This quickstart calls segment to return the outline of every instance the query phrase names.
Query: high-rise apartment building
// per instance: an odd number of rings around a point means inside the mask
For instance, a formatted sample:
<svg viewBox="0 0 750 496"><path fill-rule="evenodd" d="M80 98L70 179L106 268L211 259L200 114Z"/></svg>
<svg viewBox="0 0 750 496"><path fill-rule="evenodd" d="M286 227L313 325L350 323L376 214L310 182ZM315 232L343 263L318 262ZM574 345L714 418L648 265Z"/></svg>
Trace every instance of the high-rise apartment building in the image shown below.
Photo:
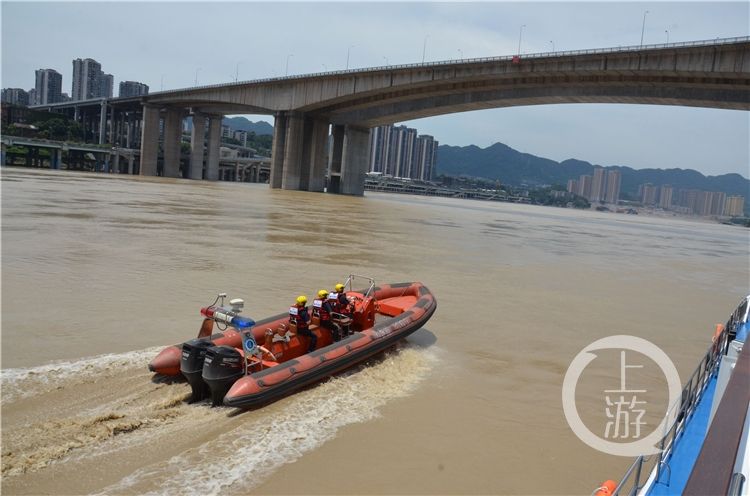
<svg viewBox="0 0 750 496"><path fill-rule="evenodd" d="M373 172L384 173L387 159L392 125L381 126L375 127L370 130L369 143L370 155L369 153L370 162L368 168L368 172Z"/></svg>
<svg viewBox="0 0 750 496"><path fill-rule="evenodd" d="M73 76L71 98L73 100L84 100L103 97L110 98L113 96L113 85L114 79L112 75L103 73L100 63L95 60L89 58L83 59L73 59Z"/></svg>
<svg viewBox="0 0 750 496"><path fill-rule="evenodd" d="M220 134L221 138L233 138L233 136L232 129L227 125L222 124L221 127Z"/></svg>
<svg viewBox="0 0 750 496"><path fill-rule="evenodd" d="M590 200L596 202L602 202L605 200L606 188L606 175L607 171L603 168L597 166L594 170L593 175Z"/></svg>
<svg viewBox="0 0 750 496"><path fill-rule="evenodd" d="M712 196L711 201L710 215L723 215L725 209L726 197L726 193L722 192L713 192Z"/></svg>
<svg viewBox="0 0 750 496"><path fill-rule="evenodd" d="M664 185L660 187L659 202L659 206L663 209L668 209L672 206L673 196L673 188L669 185Z"/></svg>
<svg viewBox="0 0 750 496"><path fill-rule="evenodd" d="M247 131L243 130L235 130L233 133L233 139L237 140L243 147L247 147L247 138L248 134Z"/></svg>
<svg viewBox="0 0 750 496"><path fill-rule="evenodd" d="M62 101L62 75L53 69L40 69L35 71L36 80L35 89L35 103L41 105L60 102Z"/></svg>
<svg viewBox="0 0 750 496"><path fill-rule="evenodd" d="M386 172L395 177L412 178L413 158L416 147L416 143L417 133L416 129L409 128L405 126L397 126L392 128L392 133L395 133L391 140L390 159L391 170Z"/></svg>
<svg viewBox="0 0 750 496"><path fill-rule="evenodd" d="M431 135L419 135L417 138L417 144L415 160L415 165L413 169L413 174L412 178L424 181L428 181L432 180L434 173L434 167L436 162L438 142Z"/></svg>
<svg viewBox="0 0 750 496"><path fill-rule="evenodd" d="M588 199L591 197L592 185L592 176L588 175L580 175L578 183L578 195Z"/></svg>
<svg viewBox="0 0 750 496"><path fill-rule="evenodd" d="M119 97L133 97L138 96L147 95L149 91L149 87L146 84L134 81L122 81L119 85Z"/></svg>
<svg viewBox="0 0 750 496"><path fill-rule="evenodd" d="M109 74L102 74L100 80L100 84L99 97L112 98L113 96L113 92L114 80L113 75Z"/></svg>
<svg viewBox="0 0 750 496"><path fill-rule="evenodd" d="M701 192L699 190L693 189L688 190L686 189L679 189L677 192L677 199L675 203L680 207L684 207L687 211L691 213L695 213L697 209L698 196Z"/></svg>
<svg viewBox="0 0 750 496"><path fill-rule="evenodd" d="M619 199L621 183L621 175L620 171L612 169L607 172L606 189L605 202L612 204L617 204Z"/></svg>
<svg viewBox="0 0 750 496"><path fill-rule="evenodd" d="M578 181L574 179L572 179L567 181L567 192L569 193L578 194Z"/></svg>
<svg viewBox="0 0 750 496"><path fill-rule="evenodd" d="M744 216L744 196L730 196L726 198L724 210L723 214L729 216Z"/></svg>
<svg viewBox="0 0 750 496"><path fill-rule="evenodd" d="M697 198L696 205L693 211L695 214L703 216L718 215L723 215L725 207L726 194L722 192L710 191L699 191Z"/></svg>
<svg viewBox="0 0 750 496"><path fill-rule="evenodd" d="M377 172L396 177L416 179L428 181L432 179L434 175L438 143L431 135L417 135L417 130L403 126L384 125L371 129L369 145L370 151L370 161L368 169L371 172Z"/></svg>
<svg viewBox="0 0 750 496"><path fill-rule="evenodd" d="M30 105L29 97L29 93L22 89L18 88L6 88L2 90L2 95L1 100L5 103L15 105L26 106Z"/></svg>
<svg viewBox="0 0 750 496"><path fill-rule="evenodd" d="M651 183L647 183L642 186L641 202L645 205L656 205L658 200L658 188Z"/></svg>

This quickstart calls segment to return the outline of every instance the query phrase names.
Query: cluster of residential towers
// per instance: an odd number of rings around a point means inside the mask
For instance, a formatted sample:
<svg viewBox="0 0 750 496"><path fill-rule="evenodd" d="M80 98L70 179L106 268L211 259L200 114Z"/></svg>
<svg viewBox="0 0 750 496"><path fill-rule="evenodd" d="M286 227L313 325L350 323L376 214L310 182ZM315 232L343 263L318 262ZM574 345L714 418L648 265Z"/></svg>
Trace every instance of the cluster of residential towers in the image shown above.
<svg viewBox="0 0 750 496"><path fill-rule="evenodd" d="M53 69L39 69L35 71L35 86L27 91L20 88L6 88L2 90L2 101L10 104L27 106L32 105L41 105L69 101L78 101L99 98L113 98L114 76L103 71L100 63L90 58L82 59L78 58L72 61L73 66L71 91L70 95L63 92L62 74ZM149 87L142 83L134 81L121 81L119 87L119 97L125 97L138 96L148 94Z"/></svg>

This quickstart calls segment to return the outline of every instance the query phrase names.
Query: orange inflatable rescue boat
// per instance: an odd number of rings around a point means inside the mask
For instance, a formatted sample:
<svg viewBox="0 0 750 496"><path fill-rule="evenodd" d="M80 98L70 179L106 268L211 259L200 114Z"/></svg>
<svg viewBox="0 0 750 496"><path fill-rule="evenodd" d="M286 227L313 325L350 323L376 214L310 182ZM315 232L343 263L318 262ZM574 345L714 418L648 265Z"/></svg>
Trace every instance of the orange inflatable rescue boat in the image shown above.
<svg viewBox="0 0 750 496"><path fill-rule="evenodd" d="M184 375L192 387L192 402L210 397L214 405L222 404L232 407L251 408L274 401L299 389L351 367L385 350L423 326L436 310L437 303L430 291L418 281L376 286L372 278L350 275L345 284L345 295L350 303L348 315L333 313L331 330L320 327L319 318L312 314L309 328L317 337L316 348L308 353L310 338L298 335L286 312L257 322L241 314L243 300L231 300L229 308L224 305L225 294L220 294L212 305L201 309L204 319L198 338L164 349L149 365L150 371L169 376ZM369 284L366 290L351 290L354 279L366 279ZM213 334L214 326L221 332Z"/></svg>

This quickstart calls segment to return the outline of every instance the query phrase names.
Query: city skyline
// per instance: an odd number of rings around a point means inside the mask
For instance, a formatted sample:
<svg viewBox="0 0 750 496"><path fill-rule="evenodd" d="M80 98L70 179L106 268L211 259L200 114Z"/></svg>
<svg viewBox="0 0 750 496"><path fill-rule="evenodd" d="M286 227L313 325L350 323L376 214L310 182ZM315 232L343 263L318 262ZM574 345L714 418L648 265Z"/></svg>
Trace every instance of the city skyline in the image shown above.
<svg viewBox="0 0 750 496"><path fill-rule="evenodd" d="M54 69L63 74L63 89L71 85L70 61L78 57L94 58L119 80L143 81L153 91L183 87L261 78L297 74L344 69L348 60L350 68L407 63L452 59L514 54L520 43L522 53L632 45L639 44L643 11L649 10L644 31L644 43L693 40L747 35L748 5L744 3L663 3L513 4L509 3L475 4L286 4L244 3L218 4L236 13L213 22L223 9L212 9L201 3L183 3L177 12L163 4L37 3L3 3L3 87L31 88L31 73L41 67ZM697 108L636 105L570 104L485 110L396 123L414 127L444 144L488 146L500 141L516 149L557 160L576 158L603 166L624 165L636 168L692 168L710 176L733 172L750 177L750 123L746 112ZM218 36L217 43L200 43L184 51L188 39L170 27L199 21L205 26L203 40ZM42 28L38 39L29 40L24 33L23 20L29 18ZM272 30L283 18L290 29L282 41L272 43ZM241 36L243 13L249 18L263 17L264 22L252 24L251 36ZM320 33L312 29L323 16L329 18L330 32ZM133 44L116 43L117 34L132 36ZM248 116L252 120L274 121L271 116ZM113 16L119 19L117 26L100 20ZM91 27L83 33L80 27L85 20ZM167 13L175 19L165 26ZM387 24L390 35L379 29ZM91 45L92 37L102 41ZM53 35L66 42L55 42Z"/></svg>

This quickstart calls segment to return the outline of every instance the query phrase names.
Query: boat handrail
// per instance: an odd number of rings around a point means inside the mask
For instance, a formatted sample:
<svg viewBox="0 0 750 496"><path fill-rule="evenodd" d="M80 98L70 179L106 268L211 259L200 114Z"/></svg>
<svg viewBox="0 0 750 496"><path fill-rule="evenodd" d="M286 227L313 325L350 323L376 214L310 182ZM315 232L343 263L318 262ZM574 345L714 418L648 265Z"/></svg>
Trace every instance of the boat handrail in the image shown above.
<svg viewBox="0 0 750 496"><path fill-rule="evenodd" d="M354 291L353 284L354 278L359 278L367 280L369 282L369 286L367 290L364 295L365 299L369 297L372 293L375 286L375 282L374 278L366 276L355 274L349 274L349 275L344 284L345 288L348 286L350 291Z"/></svg>
<svg viewBox="0 0 750 496"><path fill-rule="evenodd" d="M743 473L735 471L738 450L742 449L741 440L745 428L748 399L750 395L750 347L743 346L714 415L692 472L686 484L683 495L724 494L735 496L741 489Z"/></svg>
<svg viewBox="0 0 750 496"><path fill-rule="evenodd" d="M728 346L728 330L724 327L721 332L717 335L700 362L698 366L685 384L679 399L669 408L666 414L667 421L665 428L665 432L660 444L661 452L654 456L654 466L656 470L657 481L667 460L672 454L675 441L685 428L704 392L711 378L717 371L722 357ZM649 462L651 458L639 455L629 467L613 492L611 496L618 496L622 495L635 496L648 479L653 469L644 471L644 464ZM640 480L645 472L646 480Z"/></svg>

